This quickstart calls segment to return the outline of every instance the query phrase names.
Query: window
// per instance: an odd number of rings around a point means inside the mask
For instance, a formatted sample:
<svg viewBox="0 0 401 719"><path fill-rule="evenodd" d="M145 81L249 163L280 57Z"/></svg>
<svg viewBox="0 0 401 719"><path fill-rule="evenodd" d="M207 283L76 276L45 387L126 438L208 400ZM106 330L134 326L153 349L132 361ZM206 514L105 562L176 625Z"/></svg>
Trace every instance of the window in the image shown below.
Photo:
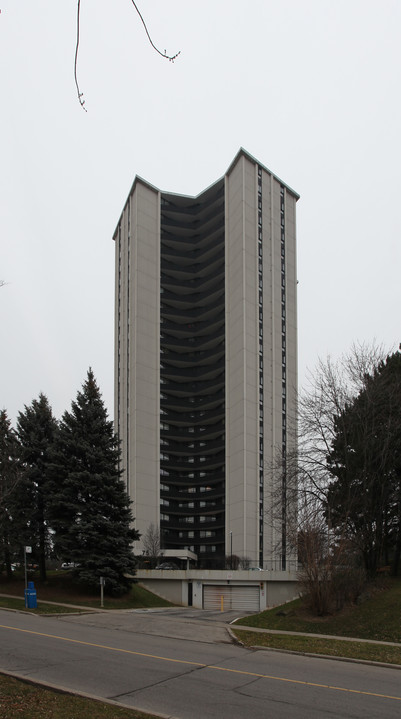
<svg viewBox="0 0 401 719"><path fill-rule="evenodd" d="M162 498L160 500L160 505L163 506L169 506L169 500Z"/></svg>
<svg viewBox="0 0 401 719"><path fill-rule="evenodd" d="M161 520L164 521L169 521L169 515L162 513L160 515Z"/></svg>

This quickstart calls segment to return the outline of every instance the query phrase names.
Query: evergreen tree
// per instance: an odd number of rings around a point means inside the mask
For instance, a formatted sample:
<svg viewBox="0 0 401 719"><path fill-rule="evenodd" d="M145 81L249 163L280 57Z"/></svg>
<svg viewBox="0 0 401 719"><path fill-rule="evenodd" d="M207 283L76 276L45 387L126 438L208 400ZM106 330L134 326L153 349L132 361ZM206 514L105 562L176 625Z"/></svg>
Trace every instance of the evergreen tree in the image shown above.
<svg viewBox="0 0 401 719"><path fill-rule="evenodd" d="M41 581L46 579L46 558L49 552L50 542L50 533L47 518L47 506L49 495L49 462L51 449L57 430L57 422L53 416L51 407L46 396L41 393L38 399L33 400L30 406L25 406L24 412L19 413L17 421L17 434L20 445L20 452L24 493L21 511L29 512L28 529L28 543L34 547L34 557L38 560Z"/></svg>
<svg viewBox="0 0 401 719"><path fill-rule="evenodd" d="M19 521L21 519L20 506L18 500L18 484L20 477L18 454L19 447L16 435L11 426L6 410L1 410L0 415L0 562L4 562L6 568L7 576L11 578L11 564L15 559L15 554L18 546L18 542L22 542L22 536L24 528L24 523Z"/></svg>
<svg viewBox="0 0 401 719"><path fill-rule="evenodd" d="M345 533L361 551L368 574L374 575L380 563L388 564L392 561L394 575L398 571L401 549L401 353L397 352L389 356L370 373L366 374L363 387L335 419L334 426L335 434L327 460L333 479L331 483L328 498L330 509L330 519L340 532Z"/></svg>
<svg viewBox="0 0 401 719"><path fill-rule="evenodd" d="M133 520L129 499L122 481L119 466L120 451L119 442L108 419L100 392L91 369L89 369L85 383L72 404L70 412L66 411L62 418L53 454L51 506L51 520L55 535L55 550L59 557L76 564L75 573L80 580L94 587L98 584L101 576L106 578L105 591L117 595L127 590L131 582L125 575L134 573L135 563L130 544L140 536L132 526Z"/></svg>

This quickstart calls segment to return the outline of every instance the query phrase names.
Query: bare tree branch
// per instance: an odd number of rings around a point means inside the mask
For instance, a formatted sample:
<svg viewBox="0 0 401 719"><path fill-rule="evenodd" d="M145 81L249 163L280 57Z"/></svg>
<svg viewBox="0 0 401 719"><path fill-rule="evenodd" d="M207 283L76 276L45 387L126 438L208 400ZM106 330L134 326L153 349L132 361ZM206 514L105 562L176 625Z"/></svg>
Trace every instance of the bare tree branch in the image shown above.
<svg viewBox="0 0 401 719"><path fill-rule="evenodd" d="M78 98L80 104L86 113L87 109L84 107L85 101L83 98L83 93L80 92L77 76L77 69L78 53L80 37L80 0L78 0L77 7L77 21L76 44L75 56L74 69L74 74L75 82L77 90Z"/></svg>
<svg viewBox="0 0 401 719"><path fill-rule="evenodd" d="M76 44L74 66L74 76L77 92L79 102L84 111L87 112L85 105L85 101L83 98L83 94L80 90L77 73L78 53L80 38L80 4L81 0L78 0L77 5L77 19ZM131 0L132 3L143 25L149 41L154 50L162 57L173 63L180 53L179 51L173 55L167 55L166 49L163 52L154 44L143 17L135 1Z"/></svg>
<svg viewBox="0 0 401 719"><path fill-rule="evenodd" d="M164 50L164 53L157 48L153 42L148 30L145 22L134 0L131 1L135 8L142 22L151 45L158 54L172 62L177 58L180 53L180 50L175 54L171 56L167 55L166 50Z"/></svg>

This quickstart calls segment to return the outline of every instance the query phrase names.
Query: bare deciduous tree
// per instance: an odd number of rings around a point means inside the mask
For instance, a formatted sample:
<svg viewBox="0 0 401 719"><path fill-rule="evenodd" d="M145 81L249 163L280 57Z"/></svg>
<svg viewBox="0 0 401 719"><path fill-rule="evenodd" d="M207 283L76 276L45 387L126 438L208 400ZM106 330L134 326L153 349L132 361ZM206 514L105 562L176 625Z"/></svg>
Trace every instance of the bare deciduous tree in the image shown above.
<svg viewBox="0 0 401 719"><path fill-rule="evenodd" d="M161 540L160 529L155 524L151 523L148 527L142 539L144 554L148 559L151 563L152 567L157 564L158 561L163 554L161 547Z"/></svg>
<svg viewBox="0 0 401 719"><path fill-rule="evenodd" d="M287 548L298 554L300 582L316 613L323 614L334 605L339 606L351 596L357 595L361 587L361 574L355 568L355 564L360 564L360 546L347 530L347 513L351 513L351 506L343 505L343 521L339 522L338 511L334 527L335 501L331 488L336 478L337 467L334 460L327 462L342 423L345 420L344 411L366 387L367 377L373 373L385 356L383 349L375 344L353 345L350 352L335 363L329 358L325 361L320 360L314 374L310 373L308 387L299 395L296 425L288 429L295 434L298 430L298 448L287 455L284 463L280 449L277 459L269 469L271 493L270 502L270 520L278 524L282 518L283 484L282 476L285 471L286 500L286 538ZM365 440L370 442L367 434Z"/></svg>

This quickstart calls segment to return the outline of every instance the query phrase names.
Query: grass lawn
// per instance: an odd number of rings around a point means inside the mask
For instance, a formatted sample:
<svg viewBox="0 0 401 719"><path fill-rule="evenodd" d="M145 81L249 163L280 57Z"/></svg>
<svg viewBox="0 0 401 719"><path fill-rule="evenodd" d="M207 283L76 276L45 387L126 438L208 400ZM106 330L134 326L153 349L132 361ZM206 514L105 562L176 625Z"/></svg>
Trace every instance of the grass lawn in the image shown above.
<svg viewBox="0 0 401 719"><path fill-rule="evenodd" d="M304 653L386 663L390 664L401 665L401 648L366 643L362 643L310 637L280 635L255 633L251 631L234 630L237 637L246 646L250 647L257 646Z"/></svg>
<svg viewBox="0 0 401 719"><path fill-rule="evenodd" d="M42 613L58 613L72 611L67 608L55 607L44 602L48 601L79 605L91 608L100 608L100 586L98 594L93 594L75 582L70 572L65 571L49 572L46 582L41 582L35 572L29 575L29 581L33 581L37 592L38 606L37 610L26 610L31 612ZM153 594L137 584L133 584L129 592L121 597L104 597L104 609L128 609L172 606L171 603ZM4 607L24 610L24 579L22 575L18 575L9 580L5 576L0 577L0 593L22 597L18 600L0 597L0 607Z"/></svg>
<svg viewBox="0 0 401 719"><path fill-rule="evenodd" d="M379 585L372 587L369 597L359 605L346 608L337 614L319 618L311 615L305 608L300 599L258 614L239 619L237 623L249 627L249 631L238 630L232 625L236 635L247 646L264 646L273 648L383 662L401 665L401 647L380 646L368 643L350 642L321 638L252 633L252 627L313 634L320 634L361 639L401 643L401 578L387 580Z"/></svg>
<svg viewBox="0 0 401 719"><path fill-rule="evenodd" d="M2 719L13 719L17 717L21 719L89 719L140 719L154 719L153 715L146 714L132 710L120 708L93 700L45 689L38 685L34 685L0 674L0 715Z"/></svg>

